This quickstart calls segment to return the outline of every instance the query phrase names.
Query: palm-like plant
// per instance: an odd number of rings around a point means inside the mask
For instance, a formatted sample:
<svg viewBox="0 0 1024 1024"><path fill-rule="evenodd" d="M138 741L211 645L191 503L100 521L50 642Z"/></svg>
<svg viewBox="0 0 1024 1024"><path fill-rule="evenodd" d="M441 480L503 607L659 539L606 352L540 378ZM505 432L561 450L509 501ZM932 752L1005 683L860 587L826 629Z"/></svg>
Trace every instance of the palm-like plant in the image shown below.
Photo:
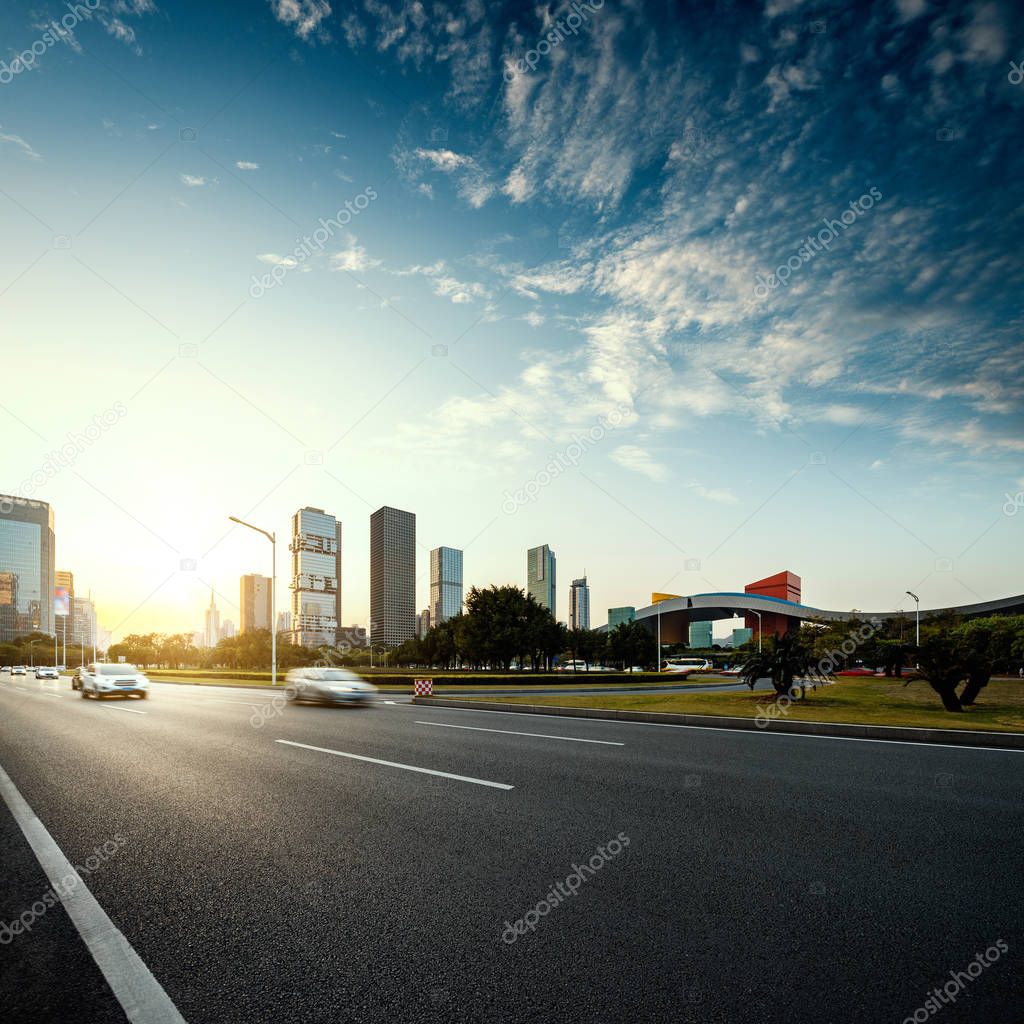
<svg viewBox="0 0 1024 1024"><path fill-rule="evenodd" d="M752 655L741 668L741 677L752 690L759 679L767 677L771 680L777 696L791 695L795 679L813 678L816 683L820 674L814 665L812 655L797 633L787 633L783 635L776 634L769 639L764 649ZM798 688L803 691L802 685Z"/></svg>

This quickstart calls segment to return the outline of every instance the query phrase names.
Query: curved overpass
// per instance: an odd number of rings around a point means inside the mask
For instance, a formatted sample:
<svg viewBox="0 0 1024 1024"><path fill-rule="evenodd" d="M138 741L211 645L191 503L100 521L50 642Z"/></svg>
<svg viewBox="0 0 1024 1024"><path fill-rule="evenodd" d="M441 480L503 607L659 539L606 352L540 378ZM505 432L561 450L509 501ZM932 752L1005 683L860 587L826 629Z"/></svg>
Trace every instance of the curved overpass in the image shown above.
<svg viewBox="0 0 1024 1024"><path fill-rule="evenodd" d="M914 616L915 611L842 611L822 609L783 599L750 593L722 592L670 598L636 610L636 619L654 629L660 616L662 643L688 642L689 622L744 617L749 625L756 627L757 619L751 613L760 613L763 617L766 634L770 633L768 623L788 622L789 628L795 628L801 621L810 620L842 622L857 619L861 621ZM967 605L921 610L922 617L950 611L968 619L997 614L1024 614L1024 595L1010 597Z"/></svg>

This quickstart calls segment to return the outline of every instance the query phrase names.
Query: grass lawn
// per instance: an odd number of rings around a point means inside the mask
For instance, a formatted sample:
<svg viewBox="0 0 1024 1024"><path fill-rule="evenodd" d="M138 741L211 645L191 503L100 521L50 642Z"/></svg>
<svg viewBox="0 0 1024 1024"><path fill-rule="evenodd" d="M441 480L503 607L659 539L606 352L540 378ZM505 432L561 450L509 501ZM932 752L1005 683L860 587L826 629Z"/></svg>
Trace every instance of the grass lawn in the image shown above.
<svg viewBox="0 0 1024 1024"><path fill-rule="evenodd" d="M806 700L794 703L777 717L805 721L832 722L948 729L969 729L1024 732L1024 681L992 681L981 693L976 706L959 714L944 712L938 697L926 683L919 681L906 685L894 680L853 678L840 680L835 685L809 691ZM528 696L502 698L503 703L541 704L574 708L602 708L637 711L752 717L763 714L771 702L770 693L742 691L723 693L666 694L617 694L582 696ZM467 701L486 701L485 697L465 697Z"/></svg>

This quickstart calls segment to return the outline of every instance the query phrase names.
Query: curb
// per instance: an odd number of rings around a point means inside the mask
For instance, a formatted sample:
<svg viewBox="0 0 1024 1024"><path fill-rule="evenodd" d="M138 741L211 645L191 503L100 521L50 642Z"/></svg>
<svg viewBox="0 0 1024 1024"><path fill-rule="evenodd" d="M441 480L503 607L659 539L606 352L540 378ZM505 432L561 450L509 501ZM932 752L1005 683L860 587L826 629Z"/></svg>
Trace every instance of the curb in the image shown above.
<svg viewBox="0 0 1024 1024"><path fill-rule="evenodd" d="M1000 733L988 731L950 730L913 727L864 725L850 723L822 723L774 719L766 729L758 727L754 718L582 708L475 701L470 703L481 707L469 707L466 700L418 697L413 699L412 704L448 708L600 719L657 724L751 731L895 741L928 744L957 745L1016 750L1024 750L1024 733Z"/></svg>

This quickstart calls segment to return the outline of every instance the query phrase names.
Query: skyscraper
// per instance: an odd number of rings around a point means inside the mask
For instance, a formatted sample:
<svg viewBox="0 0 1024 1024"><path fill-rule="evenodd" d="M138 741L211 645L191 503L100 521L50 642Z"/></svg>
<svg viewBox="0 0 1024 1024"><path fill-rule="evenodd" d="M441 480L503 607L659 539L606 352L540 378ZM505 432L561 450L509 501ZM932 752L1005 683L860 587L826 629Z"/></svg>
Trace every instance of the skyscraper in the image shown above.
<svg viewBox="0 0 1024 1024"><path fill-rule="evenodd" d="M546 544L528 550L527 563L527 593L532 595L538 604L551 612L552 616L556 618L556 556Z"/></svg>
<svg viewBox="0 0 1024 1024"><path fill-rule="evenodd" d="M441 546L430 551L430 626L436 626L459 614L462 610L463 594L463 554L462 550Z"/></svg>
<svg viewBox="0 0 1024 1024"><path fill-rule="evenodd" d="M55 548L54 515L49 503L0 494L0 573L3 577L0 587L0 602L11 601L5 607L14 609L0 616L0 628L11 634L0 639L10 639L35 631L54 634L53 604L55 580Z"/></svg>
<svg viewBox="0 0 1024 1024"><path fill-rule="evenodd" d="M237 634L236 628L234 622L231 620L225 619L221 627L220 634L220 639L227 639L234 638Z"/></svg>
<svg viewBox="0 0 1024 1024"><path fill-rule="evenodd" d="M210 606L206 609L203 637L203 646L209 648L216 647L220 639L220 614L215 604L213 589L211 588Z"/></svg>
<svg viewBox="0 0 1024 1024"><path fill-rule="evenodd" d="M247 574L240 577L240 632L244 633L253 630L261 629L270 630L272 617L271 602L272 582L270 578L256 574Z"/></svg>
<svg viewBox="0 0 1024 1024"><path fill-rule="evenodd" d="M569 603L569 629L590 630L590 592L586 576L572 581L570 590Z"/></svg>
<svg viewBox="0 0 1024 1024"><path fill-rule="evenodd" d="M370 515L370 588L371 644L395 647L416 635L415 592L416 556L416 514L385 506Z"/></svg>
<svg viewBox="0 0 1024 1024"><path fill-rule="evenodd" d="M291 564L292 614L292 638L294 643L308 647L335 644L341 619L341 588L342 524L321 508L304 507L292 516Z"/></svg>

